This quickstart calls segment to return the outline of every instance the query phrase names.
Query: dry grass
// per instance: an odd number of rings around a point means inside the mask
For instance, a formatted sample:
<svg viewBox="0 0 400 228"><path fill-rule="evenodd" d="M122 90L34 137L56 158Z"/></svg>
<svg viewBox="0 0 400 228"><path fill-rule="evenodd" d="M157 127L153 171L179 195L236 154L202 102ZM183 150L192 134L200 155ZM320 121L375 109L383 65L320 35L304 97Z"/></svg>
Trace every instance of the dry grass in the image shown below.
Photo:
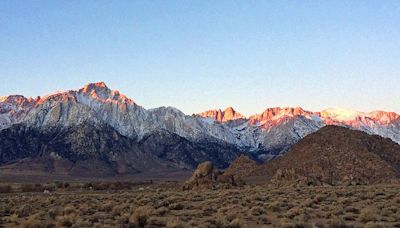
<svg viewBox="0 0 400 228"><path fill-rule="evenodd" d="M94 190L94 186L75 188L71 185L59 184L51 194L40 192L32 193L6 191L0 194L0 227L141 227L294 227L391 227L400 226L400 185L337 187L276 188L264 186L246 186L242 188L213 190L199 192L183 191L176 184L142 185L125 185L122 190L112 190L117 185L113 184L102 184L95 188L104 190ZM29 188L42 188L46 185L29 185ZM12 186L12 189L22 189L18 186ZM73 191L65 190L73 187Z"/></svg>

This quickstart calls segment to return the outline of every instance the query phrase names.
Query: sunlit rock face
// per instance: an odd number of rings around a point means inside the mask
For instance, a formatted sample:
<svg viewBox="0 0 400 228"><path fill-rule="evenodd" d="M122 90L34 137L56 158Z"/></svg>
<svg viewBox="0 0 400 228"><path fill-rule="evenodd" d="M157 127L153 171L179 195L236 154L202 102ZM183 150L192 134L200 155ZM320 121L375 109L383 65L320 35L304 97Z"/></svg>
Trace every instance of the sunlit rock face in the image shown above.
<svg viewBox="0 0 400 228"><path fill-rule="evenodd" d="M325 119L327 120L340 121L347 121L354 120L354 119L362 114L361 112L353 111L354 110L338 109L328 109L321 111L320 116Z"/></svg>
<svg viewBox="0 0 400 228"><path fill-rule="evenodd" d="M69 92L64 92L50 95L40 99L36 104L29 112L25 117L23 122L29 126L35 127L41 129L45 129L59 127L59 128L68 127L81 124L86 122L95 123L99 123L98 119L94 111L88 107L78 102L75 91L67 91Z"/></svg>
<svg viewBox="0 0 400 228"><path fill-rule="evenodd" d="M212 119L219 122L224 122L241 119L245 119L245 116L235 111L232 107L229 107L222 111L221 109L215 110L209 110L199 114L197 115L199 116Z"/></svg>
<svg viewBox="0 0 400 228"><path fill-rule="evenodd" d="M293 118L297 116L301 116L318 121L319 121L319 119L317 115L309 111L306 111L299 107L294 108L290 107L284 108L277 107L273 108L270 108L266 109L263 113L255 115L249 117L251 124L259 126L263 129L267 130L283 123L287 122L288 120Z"/></svg>
<svg viewBox="0 0 400 228"><path fill-rule="evenodd" d="M111 90L102 82L96 83L89 84L76 92L76 97L78 102L88 107L96 113L97 118L113 127L121 134L130 137L137 137L141 129L140 122L143 122L146 117L145 109L138 105L132 100L121 94L119 91Z"/></svg>
<svg viewBox="0 0 400 228"><path fill-rule="evenodd" d="M326 125L336 125L348 127L354 129L363 131L369 134L374 134L389 138L398 143L400 143L400 119L398 114L391 112L378 111L367 113L341 109L327 109L320 113L322 119Z"/></svg>
<svg viewBox="0 0 400 228"><path fill-rule="evenodd" d="M3 129L8 127L16 123L17 123L21 122L26 115L33 106L37 103L38 99L28 98L25 97L20 95L13 95L9 96L6 96L0 97L0 129Z"/></svg>
<svg viewBox="0 0 400 228"><path fill-rule="evenodd" d="M374 120L379 123L383 125L388 125L400 120L400 116L397 114L393 112L376 111L374 112L369 113L369 116Z"/></svg>

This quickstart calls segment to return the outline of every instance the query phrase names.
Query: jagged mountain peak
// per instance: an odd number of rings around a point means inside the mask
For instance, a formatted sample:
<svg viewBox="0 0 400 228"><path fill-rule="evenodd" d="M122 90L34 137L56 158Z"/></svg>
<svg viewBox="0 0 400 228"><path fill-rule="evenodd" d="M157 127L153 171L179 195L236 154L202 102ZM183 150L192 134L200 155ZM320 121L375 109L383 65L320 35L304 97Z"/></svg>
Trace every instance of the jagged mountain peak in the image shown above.
<svg viewBox="0 0 400 228"><path fill-rule="evenodd" d="M106 82L101 81L99 82L89 83L84 87L89 87L104 88L108 88L108 86L104 83Z"/></svg>
<svg viewBox="0 0 400 228"><path fill-rule="evenodd" d="M32 107L36 104L39 99L39 98L34 99L32 98L27 98L21 95L9 95L11 96L6 96L0 97L0 114L7 114L14 115L19 114L26 111L25 109L28 109Z"/></svg>
<svg viewBox="0 0 400 228"><path fill-rule="evenodd" d="M393 112L377 111L375 111L368 114L373 118L373 119L377 121L381 124L389 124L394 122L395 121L400 121L400 117L397 113Z"/></svg>
<svg viewBox="0 0 400 228"><path fill-rule="evenodd" d="M36 105L40 105L49 102L64 102L67 100L71 100L76 101L75 94L75 92L73 91L66 91L68 92L62 91L58 91L50 94L48 94L42 97L38 97L38 99Z"/></svg>
<svg viewBox="0 0 400 228"><path fill-rule="evenodd" d="M78 90L78 93L82 94L96 100L105 102L106 101L113 101L132 104L136 103L133 100L122 94L117 90L112 90L103 82L97 82L95 83L90 83L86 85L82 88Z"/></svg>
<svg viewBox="0 0 400 228"><path fill-rule="evenodd" d="M217 110L209 110L196 115L207 118L210 118L216 121L221 122L225 122L239 119L243 119L247 118L243 115L237 112L233 107L229 106L224 110L219 109Z"/></svg>
<svg viewBox="0 0 400 228"><path fill-rule="evenodd" d="M0 97L0 129L2 129L10 126L21 121L30 110L37 102L39 98L35 99L31 98L27 98L21 95L9 95L11 96L6 96Z"/></svg>
<svg viewBox="0 0 400 228"><path fill-rule="evenodd" d="M253 116L254 117L260 116L264 118L272 118L276 116L287 115L293 115L291 116L298 115L302 115L311 114L312 112L304 110L303 108L299 107L274 107L272 108L268 108L261 114Z"/></svg>
<svg viewBox="0 0 400 228"><path fill-rule="evenodd" d="M307 111L300 107L276 107L272 108L267 108L263 113L254 115L249 117L250 124L259 126L264 129L268 129L275 126L279 125L287 121L296 117L302 116L308 119L312 119L317 122L320 122L319 117L313 112Z"/></svg>
<svg viewBox="0 0 400 228"><path fill-rule="evenodd" d="M70 102L77 103L75 102L86 104L93 102L102 103L112 103L123 106L124 109L126 105L132 105L136 104L133 100L122 94L117 90L112 90L103 82L99 82L95 83L90 83L81 88L77 90L59 91L40 97L36 98L36 106L50 103L51 104L55 102L62 102L60 103Z"/></svg>
<svg viewBox="0 0 400 228"><path fill-rule="evenodd" d="M20 95L11 95L9 96L0 96L0 102L9 102L16 101L24 99L27 99L24 96Z"/></svg>
<svg viewBox="0 0 400 228"><path fill-rule="evenodd" d="M106 93L110 93L111 91L104 82L97 82L95 83L89 83L79 90L81 92L86 94L101 93L99 94Z"/></svg>
<svg viewBox="0 0 400 228"><path fill-rule="evenodd" d="M236 110L231 106L228 107L223 111L228 112L236 112Z"/></svg>
<svg viewBox="0 0 400 228"><path fill-rule="evenodd" d="M10 95L8 96L0 96L0 103L20 104L29 103L34 102L36 99L30 97L28 98L22 95Z"/></svg>

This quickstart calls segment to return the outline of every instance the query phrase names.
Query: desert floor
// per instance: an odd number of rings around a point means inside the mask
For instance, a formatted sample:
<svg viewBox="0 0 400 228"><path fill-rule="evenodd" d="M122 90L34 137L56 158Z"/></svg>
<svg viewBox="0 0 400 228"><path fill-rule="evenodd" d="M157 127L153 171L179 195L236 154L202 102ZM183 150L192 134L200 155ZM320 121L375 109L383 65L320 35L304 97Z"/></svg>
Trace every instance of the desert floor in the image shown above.
<svg viewBox="0 0 400 228"><path fill-rule="evenodd" d="M1 184L0 189L0 227L182 227L400 227L400 185L337 187L292 187L280 188L257 185L248 185L240 188L199 191L181 191L180 182L148 183L94 183L90 184L66 183L58 183L45 184Z"/></svg>

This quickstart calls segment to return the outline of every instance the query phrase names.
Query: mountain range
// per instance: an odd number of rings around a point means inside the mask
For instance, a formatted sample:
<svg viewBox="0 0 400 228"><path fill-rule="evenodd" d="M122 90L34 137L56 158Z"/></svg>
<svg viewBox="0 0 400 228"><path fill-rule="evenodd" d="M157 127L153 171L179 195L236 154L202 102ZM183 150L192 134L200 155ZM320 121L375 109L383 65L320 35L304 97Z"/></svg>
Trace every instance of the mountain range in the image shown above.
<svg viewBox="0 0 400 228"><path fill-rule="evenodd" d="M174 107L163 107L152 109L146 109L118 91L109 89L103 82L89 84L80 89L54 93L43 97L29 98L19 95L15 95L0 97L0 165L3 170L27 169L37 167L44 172L49 172L81 175L94 173L108 175L131 173L177 168L191 169L201 162L209 159L219 168L225 168L241 154L245 154L257 160L270 160L285 153L301 139L327 125L337 125L365 132L372 135L379 135L400 143L400 116L393 112L378 111L369 113L358 112L339 109L329 109L318 112L306 111L299 107L293 108L267 108L263 113L246 117L230 107L225 110L210 110L199 114L187 115Z"/></svg>

